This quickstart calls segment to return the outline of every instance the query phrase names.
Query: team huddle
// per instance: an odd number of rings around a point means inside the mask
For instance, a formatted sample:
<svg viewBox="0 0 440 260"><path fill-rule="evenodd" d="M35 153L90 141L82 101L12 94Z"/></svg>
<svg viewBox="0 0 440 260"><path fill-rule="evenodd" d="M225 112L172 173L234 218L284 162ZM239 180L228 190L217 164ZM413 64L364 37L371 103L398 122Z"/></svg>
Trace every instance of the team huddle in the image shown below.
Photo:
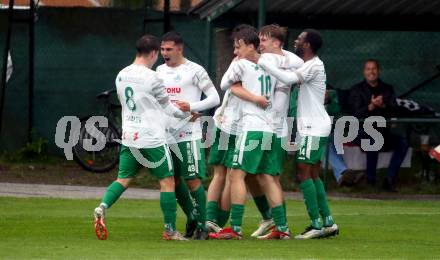
<svg viewBox="0 0 440 260"><path fill-rule="evenodd" d="M108 188L99 206L94 210L95 230L99 239L107 239L107 229L104 221L106 211L119 199L141 167L147 167L152 175L158 178L160 185L160 206L163 213L164 225L163 240L243 239L242 225L247 194L249 190L262 218L259 228L250 236L260 239L290 239L292 235L288 226L286 214L286 205L280 181L280 176L290 141L288 114L291 88L299 88L296 116L297 131L296 148L297 176L311 223L296 239L320 238L338 235L339 229L332 218L323 184L319 177L320 163L331 129L331 121L324 107L326 80L324 65L316 54L322 44L320 33L312 29L303 30L295 42L295 54L282 49L286 34L284 28L274 24L262 27L259 31L248 25L239 25L232 31L232 37L235 57L221 79L220 88L225 91L221 105L218 92L204 68L183 56L183 38L176 32L166 33L160 41L153 36L147 35L140 38L136 44L137 53L134 62L119 72L116 78L117 93L122 107L122 145L120 153L118 178ZM202 127L200 119L201 112L219 106L214 115L213 143L210 148L208 163L213 166L214 174L206 194L202 181L206 177L205 156L202 146ZM185 235L176 230L176 219L177 203L181 207L187 218ZM151 69L157 60L159 51L166 62L155 70ZM230 218L230 228L225 226Z"/></svg>

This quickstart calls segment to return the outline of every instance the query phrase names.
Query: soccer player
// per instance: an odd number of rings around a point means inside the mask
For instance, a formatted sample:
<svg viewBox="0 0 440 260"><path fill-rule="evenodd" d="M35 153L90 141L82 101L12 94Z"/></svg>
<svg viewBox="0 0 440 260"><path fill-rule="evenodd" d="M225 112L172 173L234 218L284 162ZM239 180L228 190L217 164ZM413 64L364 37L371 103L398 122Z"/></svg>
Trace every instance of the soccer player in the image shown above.
<svg viewBox="0 0 440 260"><path fill-rule="evenodd" d="M271 239L290 239L290 233L287 226L283 205L282 191L276 182L273 176L279 174L279 169L274 168L272 163L274 159L271 148L274 137L272 121L272 110L270 105L265 109L252 102L242 100L240 104L242 113L242 120L243 128L234 153L232 169L230 174L231 188L231 228L226 228L211 237L219 239L242 239L242 233L241 228L246 198L246 189L245 178L247 174L257 174L258 181L262 186L270 205L276 227ZM247 59L240 59L232 62L222 79L221 87L225 90L230 88L235 82L242 82L242 86L255 95L265 96L270 102L273 96L276 80L269 76L255 63L259 58L258 48L259 42L258 34L253 30L242 29L234 34L234 51Z"/></svg>
<svg viewBox="0 0 440 260"><path fill-rule="evenodd" d="M172 138L168 142L172 151L172 158L175 171L176 196L179 204L187 216L187 228L186 237L192 237L196 228L196 232L194 239L201 240L208 239L208 234L206 226L206 196L204 188L201 181L205 178L205 160L204 149L201 149L202 129L200 124L200 120L182 121L176 118L170 118L168 128ZM169 32L162 36L161 49L161 54L166 63L156 68L159 75L163 80L167 91L175 105L185 112L199 112L212 108L220 103L220 98L212 82L204 68L197 64L185 58L183 54L184 43L182 37L176 32ZM202 92L207 97L201 101Z"/></svg>
<svg viewBox="0 0 440 260"><path fill-rule="evenodd" d="M321 48L322 40L320 33L313 29L306 29L300 34L295 42L295 51L305 62L303 66L294 72L289 72L281 70L265 59L259 59L258 64L268 72L287 85L294 84L299 84L299 89L297 109L297 130L300 138L299 149L296 155L298 177L301 182L300 187L303 193L308 213L311 220L311 225L301 234L294 238L305 239L317 238L325 236L332 236L338 234L339 230L332 217L327 201L325 189L323 184L319 177L320 164L320 160L325 149L328 137L331 131L331 120L326 111L324 106L324 102L326 87L326 77L324 65L317 55L317 51ZM323 219L323 224L321 221L321 216Z"/></svg>
<svg viewBox="0 0 440 260"><path fill-rule="evenodd" d="M241 120L242 116L240 108L240 98L253 102L262 107L267 107L269 103L265 97L260 95L254 95L241 86L240 81L226 91L221 106L217 108L214 117L215 128L214 131L214 142L210 149L208 164L213 165L213 171L214 175L208 188L207 201L207 226L211 232L219 232L226 223L229 217L230 209L230 183L228 179L229 173L232 166L232 161L235 149L235 145L237 138L241 131ZM243 24L234 27L233 34L243 29L257 30L249 25ZM240 56L240 53L234 51L235 59L245 58Z"/></svg>
<svg viewBox="0 0 440 260"><path fill-rule="evenodd" d="M225 93L222 104L215 112L214 117L215 128L213 137L214 142L210 149L208 163L213 165L213 177L208 188L207 199L207 226L210 232L219 232L226 223L229 217L230 204L229 192L229 183L226 179L228 170L232 167L232 160L235 147L236 137L240 130L240 123L241 117L239 109L239 99L228 90Z"/></svg>
<svg viewBox="0 0 440 260"><path fill-rule="evenodd" d="M165 126L157 118L157 114L163 112L173 116L181 118L190 117L189 113L182 112L171 103L164 87L163 82L151 68L157 60L160 44L158 39L153 36L145 35L136 42L136 56L134 62L120 71L116 78L117 93L122 107L122 145L119 157L119 170L117 179L108 188L103 197L101 204L94 211L96 233L99 239L107 239L107 231L104 220L105 211L113 205L127 188L146 159L151 173L160 180L160 204L164 218L165 230L162 235L164 240L187 240L176 229L176 200L172 164L168 147L166 141Z"/></svg>
<svg viewBox="0 0 440 260"><path fill-rule="evenodd" d="M241 83L236 83L227 92L221 107L217 109L215 117L214 116L216 127L215 132L216 140L211 149L209 163L214 164L214 176L210 184L208 191L207 216L207 224L211 231L218 232L227 220L230 205L228 193L230 192L228 182L226 178L227 167L230 167L233 151L233 141L229 140L226 149L219 149L219 141L222 136L226 136L234 140L239 132L240 127L237 127L240 117L239 107L236 103L239 98L255 103L264 108L268 106L268 101L264 96L254 95L241 86ZM284 29L278 25L273 24L262 27L259 35L260 41L260 51L263 53L271 53L275 54L273 58L280 68L287 68L294 69L300 67L303 63L302 59L294 54L281 49L286 33ZM289 97L290 87L285 87L283 90L276 88L274 98L274 109L279 108L280 112L275 116L281 119L274 122L277 133L277 137L273 149L277 149L280 154L276 156L279 169L281 170L284 160L285 151L281 147L281 136L284 141L288 131L287 127L286 116L289 103ZM273 229L275 225L273 221L269 205L265 195L258 182L255 175L247 175L245 179L246 184L263 219L258 228L251 236L256 237L266 234ZM244 24L234 27L233 33L243 29L248 29L256 31L254 27ZM229 119L230 120L236 120L231 128ZM222 196L220 209L218 200L220 196ZM225 185L223 192L221 194L221 188ZM230 134L232 127L234 134ZM276 178L279 184L278 175ZM226 159L226 164L222 161ZM241 53L235 53L236 56ZM238 56L235 58L244 58Z"/></svg>
<svg viewBox="0 0 440 260"><path fill-rule="evenodd" d="M259 49L263 56L270 59L282 69L286 69L290 70L297 69L303 65L304 61L296 55L288 51L282 49L286 35L286 29L276 24L270 24L260 28L259 33L260 44ZM287 115L289 104L291 85L281 85L275 89L273 100L274 119L274 128L276 137L272 147L275 158L274 163L281 173L286 155L286 150L288 139L288 134ZM263 219L258 228L251 236L258 237L265 235L270 236L269 232L274 228L274 224L266 197L259 184L250 185L249 179L247 183L255 203L261 214ZM280 175L274 176L281 190ZM284 210L286 210L285 202L283 202Z"/></svg>

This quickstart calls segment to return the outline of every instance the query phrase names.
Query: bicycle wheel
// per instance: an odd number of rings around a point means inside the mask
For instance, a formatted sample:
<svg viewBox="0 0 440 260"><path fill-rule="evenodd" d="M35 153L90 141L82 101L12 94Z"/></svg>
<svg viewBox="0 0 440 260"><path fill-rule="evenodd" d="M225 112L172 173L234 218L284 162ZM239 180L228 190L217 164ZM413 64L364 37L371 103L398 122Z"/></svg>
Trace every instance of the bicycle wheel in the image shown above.
<svg viewBox="0 0 440 260"><path fill-rule="evenodd" d="M96 122L95 126L98 130L104 134L106 143L104 148L99 151L87 151L84 147L84 139L92 139L92 144L96 144L97 139L91 135L86 131L85 124L90 117L90 116L80 119L81 125L78 143L73 147L73 151L74 159L83 169L96 173L102 173L107 172L114 168L118 162L119 158L120 144L114 140L119 139L120 135L116 127L110 122L108 122L108 127L99 127Z"/></svg>

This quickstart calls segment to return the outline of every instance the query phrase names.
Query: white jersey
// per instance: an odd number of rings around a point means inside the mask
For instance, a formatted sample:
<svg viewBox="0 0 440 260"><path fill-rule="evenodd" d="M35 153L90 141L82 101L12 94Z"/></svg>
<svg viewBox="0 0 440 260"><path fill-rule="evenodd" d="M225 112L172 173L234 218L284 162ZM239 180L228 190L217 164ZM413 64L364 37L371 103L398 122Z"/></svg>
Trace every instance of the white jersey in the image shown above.
<svg viewBox="0 0 440 260"><path fill-rule="evenodd" d="M170 67L165 64L158 66L156 70L163 81L167 92L173 102L178 100L188 102L197 102L201 100L202 92L214 86L205 69L201 66L186 59L184 63L176 67ZM183 121L181 119L169 117L168 124L168 130L169 134L168 139L168 143L177 143L185 141L197 140L202 138L202 131L199 118L195 122Z"/></svg>
<svg viewBox="0 0 440 260"><path fill-rule="evenodd" d="M241 105L241 99L232 94L229 88L225 93L221 106L216 109L214 116L214 120L215 126L224 132L233 135L239 135L241 131L242 126L241 125L242 114Z"/></svg>
<svg viewBox="0 0 440 260"><path fill-rule="evenodd" d="M279 86L275 90L273 102L274 117L274 129L276 134L279 138L287 136L289 128L287 122L287 116L290 100L291 85L285 85L280 82ZM283 55L268 53L262 54L262 58L268 60L277 66L278 68L286 70L295 70L301 67L304 63L304 61L296 55L286 50L282 50Z"/></svg>
<svg viewBox="0 0 440 260"><path fill-rule="evenodd" d="M126 67L118 73L115 81L118 95L122 108L122 144L129 147L142 148L152 148L160 146L166 143L165 124L164 118L156 116L162 114L163 109L157 103L168 98L162 81L155 72L142 65L133 64Z"/></svg>
<svg viewBox="0 0 440 260"><path fill-rule="evenodd" d="M298 131L300 135L327 137L331 131L331 120L326 111L324 104L326 88L326 75L324 65L317 55L314 58L304 63L302 67L295 72L300 80L297 107L297 123Z"/></svg>
<svg viewBox="0 0 440 260"><path fill-rule="evenodd" d="M245 59L241 59L232 62L226 73L223 76L221 83L221 88L225 90L230 88L233 83L241 81L243 87L245 87L250 92L256 95L266 96L269 101L272 102L275 87L277 80L262 69L256 64ZM272 115L273 115L271 104L265 110L252 102L240 100L242 117L242 131L253 131L274 132Z"/></svg>

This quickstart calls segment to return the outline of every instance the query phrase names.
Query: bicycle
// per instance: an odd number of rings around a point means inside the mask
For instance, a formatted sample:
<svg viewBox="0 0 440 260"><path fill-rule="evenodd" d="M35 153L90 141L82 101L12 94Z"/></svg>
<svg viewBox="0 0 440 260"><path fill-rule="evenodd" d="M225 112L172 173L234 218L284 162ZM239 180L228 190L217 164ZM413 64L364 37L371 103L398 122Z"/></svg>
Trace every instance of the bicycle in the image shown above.
<svg viewBox="0 0 440 260"><path fill-rule="evenodd" d="M87 121L92 115L87 116L80 119L81 125L78 143L73 148L73 158L82 168L88 171L96 173L104 173L113 169L117 164L119 160L119 153L121 145L119 141L122 131L121 127L120 113L115 112L121 109L120 103L112 102L111 99L117 91L113 89L102 92L95 97L104 103L106 110L103 116L108 119L108 127L100 127L96 122L94 126L105 136L105 145L103 149L99 151L87 151L84 147L84 139L92 139L92 144L96 144L98 140L93 136L90 132L86 131L85 125Z"/></svg>

